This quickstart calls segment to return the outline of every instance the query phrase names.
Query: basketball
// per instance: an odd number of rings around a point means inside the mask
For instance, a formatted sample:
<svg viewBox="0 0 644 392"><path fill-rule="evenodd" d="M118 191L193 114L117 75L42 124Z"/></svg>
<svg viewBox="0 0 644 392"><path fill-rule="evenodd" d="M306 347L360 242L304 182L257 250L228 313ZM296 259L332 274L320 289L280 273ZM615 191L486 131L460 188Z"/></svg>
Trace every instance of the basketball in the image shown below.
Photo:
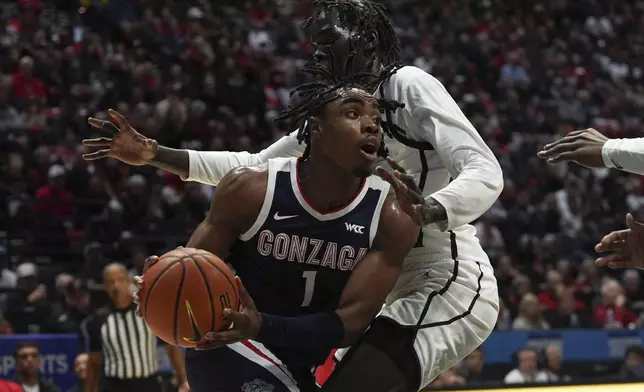
<svg viewBox="0 0 644 392"><path fill-rule="evenodd" d="M148 268L143 275L144 284L138 294L141 315L151 329L159 338L172 345L189 348L195 347L196 343L206 332L219 331L228 327L230 323L224 319L222 313L225 308L238 309L239 303L238 289L232 271L222 260L207 251L191 248L178 248L167 253L160 257L157 262Z"/></svg>

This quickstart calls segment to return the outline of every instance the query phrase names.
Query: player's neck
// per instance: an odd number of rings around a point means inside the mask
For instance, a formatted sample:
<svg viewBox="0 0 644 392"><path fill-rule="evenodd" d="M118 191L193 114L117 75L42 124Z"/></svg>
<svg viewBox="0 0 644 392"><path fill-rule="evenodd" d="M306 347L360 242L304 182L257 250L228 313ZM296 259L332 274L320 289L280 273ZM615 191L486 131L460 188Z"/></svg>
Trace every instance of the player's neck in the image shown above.
<svg viewBox="0 0 644 392"><path fill-rule="evenodd" d="M303 195L310 204L318 211L330 211L347 205L355 196L359 191L363 180L355 175L340 168L332 161L321 159L315 159L311 156L305 161L299 161L298 177Z"/></svg>

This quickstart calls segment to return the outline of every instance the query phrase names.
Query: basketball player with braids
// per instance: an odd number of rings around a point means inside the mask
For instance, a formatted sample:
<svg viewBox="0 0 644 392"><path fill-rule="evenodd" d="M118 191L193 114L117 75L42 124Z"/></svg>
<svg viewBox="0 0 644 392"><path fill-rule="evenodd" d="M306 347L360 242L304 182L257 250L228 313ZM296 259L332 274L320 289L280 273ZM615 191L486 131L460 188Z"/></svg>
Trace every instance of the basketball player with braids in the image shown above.
<svg viewBox="0 0 644 392"><path fill-rule="evenodd" d="M385 139L392 171L380 168L377 173L391 183L410 216L423 228L415 247L406 259L401 275L382 312L358 345L352 348L336 368L324 388L330 391L416 391L462 359L482 343L493 330L498 315L498 293L491 263L476 237L474 227L470 224L492 206L502 191L503 176L496 158L445 88L436 78L413 66L403 66L373 90L376 97L386 98L403 103L405 107L393 112L385 109L383 123L391 132ZM387 17L382 6L371 0L319 0L305 27L314 50L312 63L338 78L355 72L374 71L397 64L401 57L400 46L391 21ZM304 147L298 143L297 130L255 155L245 152L201 152L166 148L123 124L115 137L89 140L84 144L100 149L87 155L87 159L111 157L136 165L149 164L181 175L183 179L216 185L226 173L239 166L260 164L271 158L301 156ZM99 129L105 125L103 121L91 119L90 123ZM336 357L341 358L347 350L339 350ZM389 384L400 385L396 388L388 389Z"/></svg>
<svg viewBox="0 0 644 392"><path fill-rule="evenodd" d="M352 344L370 326L396 281L404 259L415 243L419 228L401 206L390 184L371 173L373 164L383 152L380 108L396 109L399 105L389 100L377 100L369 93L357 87L351 78L331 83L327 80L307 84L296 90L298 101L281 118L299 129L297 139L306 147L302 158L276 158L261 166L237 168L225 175L216 191L207 217L194 232L187 246L206 250L228 261L237 272L241 303L239 311L225 308L224 313L233 323L232 329L195 338L200 349L186 352L186 373L192 392L299 391L305 392L317 390L312 369L325 362L332 349Z"/></svg>

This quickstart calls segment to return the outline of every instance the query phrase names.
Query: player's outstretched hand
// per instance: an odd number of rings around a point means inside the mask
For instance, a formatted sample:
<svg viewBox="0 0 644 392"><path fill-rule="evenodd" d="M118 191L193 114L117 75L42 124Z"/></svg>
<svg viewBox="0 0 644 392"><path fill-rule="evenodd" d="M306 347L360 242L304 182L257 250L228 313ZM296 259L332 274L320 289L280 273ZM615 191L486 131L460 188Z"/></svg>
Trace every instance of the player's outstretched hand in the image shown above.
<svg viewBox="0 0 644 392"><path fill-rule="evenodd" d="M227 330L219 332L207 332L204 337L197 347L199 349L211 349L254 338L258 335L262 324L261 314L256 308L254 302L244 287L239 277L235 277L240 298L240 305L238 311L228 308L223 310L224 316L232 322L231 328Z"/></svg>
<svg viewBox="0 0 644 392"><path fill-rule="evenodd" d="M604 237L595 247L596 252L612 252L609 255L598 258L595 262L597 266L606 266L610 268L635 268L644 269L644 224L635 221L631 214L627 214L627 223L628 229L612 232Z"/></svg>
<svg viewBox="0 0 644 392"><path fill-rule="evenodd" d="M609 139L595 129L590 128L588 129L575 131L560 139L544 146L543 150L537 153L538 157L544 159L550 164L554 164L562 162L572 161L589 168L598 168L605 167L602 155L602 149L605 143Z"/></svg>
<svg viewBox="0 0 644 392"><path fill-rule="evenodd" d="M427 202L423 196L421 191L411 175L407 174L405 170L396 162L391 157L387 157L387 161L394 171L390 172L379 165L376 169L376 173L384 180L390 183L396 193L397 200L403 209L413 220L417 225L422 226L432 223L432 218L431 209Z"/></svg>
<svg viewBox="0 0 644 392"><path fill-rule="evenodd" d="M156 154L158 146L156 140L148 138L136 131L120 113L111 109L107 112L114 122L110 121L102 120L90 117L88 121L90 125L96 128L110 132L113 137L103 137L91 139L83 139L82 144L95 150L82 156L86 160L95 160L109 157L117 159L130 165L139 166L149 164Z"/></svg>

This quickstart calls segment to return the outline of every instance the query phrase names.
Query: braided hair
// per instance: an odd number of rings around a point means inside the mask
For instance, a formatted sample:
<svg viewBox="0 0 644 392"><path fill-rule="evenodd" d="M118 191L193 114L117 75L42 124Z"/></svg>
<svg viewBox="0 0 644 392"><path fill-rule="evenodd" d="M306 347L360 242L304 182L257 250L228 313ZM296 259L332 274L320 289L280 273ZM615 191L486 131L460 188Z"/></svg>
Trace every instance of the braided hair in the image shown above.
<svg viewBox="0 0 644 392"><path fill-rule="evenodd" d="M378 36L377 52L382 63L385 66L397 63L401 61L401 48L400 43L391 19L386 15L384 5L377 3L372 0L314 0L315 12L304 22L304 28L308 28L312 24L320 19L323 13L332 10L336 10L342 21L350 26L354 26L357 31L364 33L371 31L375 31Z"/></svg>
<svg viewBox="0 0 644 392"><path fill-rule="evenodd" d="M275 119L279 122L285 122L288 130L298 129L297 139L300 144L304 142L306 147L302 158L309 158L311 145L311 125L310 118L319 115L326 105L341 97L340 91L344 89L355 88L361 89L370 93L376 89L378 85L389 78L401 66L394 64L382 68L381 72L377 75L367 72L356 73L339 79L330 71L323 66L315 65L306 66L303 71L317 77L316 81L303 84L297 87L291 92L291 96L297 95L295 102L290 105L286 111ZM403 103L382 98L377 100L379 107L381 111L387 110L392 111L404 107ZM384 133L393 138L389 122L382 122L381 127ZM383 140L378 151L379 156L386 157L387 151Z"/></svg>

